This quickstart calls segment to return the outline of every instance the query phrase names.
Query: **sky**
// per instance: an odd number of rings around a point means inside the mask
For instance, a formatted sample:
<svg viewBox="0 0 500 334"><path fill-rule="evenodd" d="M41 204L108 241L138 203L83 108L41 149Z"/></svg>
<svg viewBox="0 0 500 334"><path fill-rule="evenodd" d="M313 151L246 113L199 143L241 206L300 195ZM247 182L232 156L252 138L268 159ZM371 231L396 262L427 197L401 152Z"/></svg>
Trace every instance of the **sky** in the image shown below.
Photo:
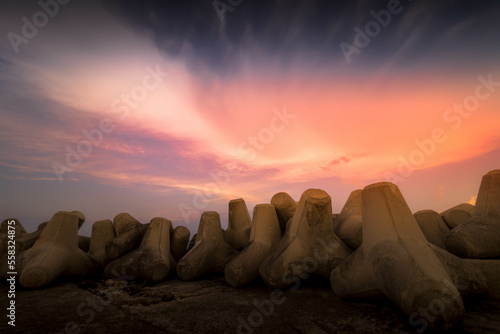
<svg viewBox="0 0 500 334"><path fill-rule="evenodd" d="M18 218L29 232L60 210L84 212L87 219L79 233L89 236L93 222L127 212L145 224L155 217L165 217L196 232L202 211L219 211L223 228L227 226L228 201L244 197L251 216L254 205L268 203L275 192L286 191L297 201L307 188L322 188L330 194L334 211L339 213L351 192L372 183L386 181L397 183L412 211L431 209L439 212L464 202L474 203L483 174L500 167L500 26L498 2L481 0L435 1L430 0L350 1L273 0L139 1L55 0L25 1L6 0L0 6L0 218Z"/></svg>

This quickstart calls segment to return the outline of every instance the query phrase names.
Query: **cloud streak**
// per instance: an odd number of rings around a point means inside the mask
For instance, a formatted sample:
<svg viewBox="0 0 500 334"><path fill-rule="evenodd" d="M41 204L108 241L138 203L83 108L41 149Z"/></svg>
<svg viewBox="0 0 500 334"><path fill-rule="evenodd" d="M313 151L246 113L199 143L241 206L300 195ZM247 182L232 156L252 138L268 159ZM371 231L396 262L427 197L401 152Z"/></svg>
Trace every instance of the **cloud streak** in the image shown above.
<svg viewBox="0 0 500 334"><path fill-rule="evenodd" d="M207 204L203 209L227 210L227 200L243 196L250 205L267 202L276 191L288 191L297 199L307 187L321 187L333 192L337 211L352 189L383 180L386 172L398 167L400 156L406 157L439 126L448 136L402 186L417 209L432 205L415 195L427 192L443 208L455 201L466 202L474 193L476 179L464 175L470 169L479 177L498 159L500 91L493 94L455 129L442 117L447 110L474 93L478 75L490 75L499 82L497 33L500 22L495 16L500 6L490 1L429 1L400 2L405 8L349 66L344 59L338 43L353 40L356 26L363 28L373 17L371 12L385 9L388 1L246 1L226 15L222 23L210 2L130 1L73 2L15 57L6 40L0 41L0 132L0 176L3 186L1 213L9 211L34 221L33 217L49 217L53 212L79 203L80 209L97 212L91 219L110 218L119 211L134 210L146 221L151 214L164 215L184 223L178 204L192 205L202 194ZM76 150L79 142L87 140L82 131L96 129L103 119L110 119L114 127L82 162L64 174L64 182L59 182L52 167L53 162L65 163L69 148ZM148 69L159 66L170 75L124 116L115 109L143 81ZM6 32L20 28L20 17L31 14L34 8L14 2L0 19L0 29ZM230 175L217 190L214 186L214 176ZM436 200L436 185L443 185L444 195ZM285 111L294 117L277 117Z"/></svg>

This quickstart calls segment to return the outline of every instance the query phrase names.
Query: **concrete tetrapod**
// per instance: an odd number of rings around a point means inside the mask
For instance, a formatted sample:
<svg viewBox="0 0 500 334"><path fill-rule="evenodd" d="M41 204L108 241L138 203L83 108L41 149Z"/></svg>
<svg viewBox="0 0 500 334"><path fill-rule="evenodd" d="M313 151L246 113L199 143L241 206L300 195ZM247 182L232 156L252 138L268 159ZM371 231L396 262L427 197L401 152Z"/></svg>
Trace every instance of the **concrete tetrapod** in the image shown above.
<svg viewBox="0 0 500 334"><path fill-rule="evenodd" d="M260 266L259 271L260 276L269 287L280 288L285 288L300 280L305 275L313 272L324 277L329 277L331 270L341 263L345 259L353 252L333 233L332 214L332 205L330 196L324 191L319 189L308 189L302 194L299 204L289 227L283 236Z"/></svg>
<svg viewBox="0 0 500 334"><path fill-rule="evenodd" d="M436 302L442 307L428 319L430 327L434 329L450 329L460 324L464 315L464 306L459 292L453 283L448 270L456 277L466 277L462 280L474 282L470 290L480 292L485 286L485 279L477 268L469 267L463 270L463 262L445 251L429 243L423 234L397 186L386 181L365 187L362 192L363 210L363 243L349 258L331 272L331 283L334 293L341 298L362 298L379 296L381 292L391 299L402 311L413 318L428 316L427 311Z"/></svg>
<svg viewBox="0 0 500 334"><path fill-rule="evenodd" d="M47 226L48 222L44 222L38 225L37 230L31 233L24 233L20 235L16 242L16 253L22 252L32 247L41 235L46 226ZM89 242L90 241L88 237L79 235L78 238L78 244L79 248L88 252ZM76 214L79 218L78 228L80 228L83 223L85 219L82 220L82 215L78 210L70 212Z"/></svg>
<svg viewBox="0 0 500 334"><path fill-rule="evenodd" d="M39 233L43 232L43 231L49 222L50 221L46 221L41 223L37 226L37 231L35 232L41 232ZM80 221L79 223L79 229L81 226Z"/></svg>
<svg viewBox="0 0 500 334"><path fill-rule="evenodd" d="M487 281L488 288L487 289L486 298L494 300L500 300L500 260L464 259L464 261L475 266L481 270Z"/></svg>
<svg viewBox="0 0 500 334"><path fill-rule="evenodd" d="M225 265L238 254L238 251L226 243L224 240L220 222L220 218L219 213L212 211L202 213L194 247L178 262L177 269L178 276L183 280L193 280L209 272L224 272Z"/></svg>
<svg viewBox="0 0 500 334"><path fill-rule="evenodd" d="M171 253L174 259L178 262L187 252L187 248L190 236L190 232L188 228L184 226L178 226L171 231Z"/></svg>
<svg viewBox="0 0 500 334"><path fill-rule="evenodd" d="M288 221L292 218L296 210L297 206L297 202L287 193L283 192L279 192L273 196L271 200L271 204L274 205L276 211L280 226L282 235L286 230L286 225Z"/></svg>
<svg viewBox="0 0 500 334"><path fill-rule="evenodd" d="M462 297L469 297L486 294L488 291L488 281L486 276L479 267L468 261L459 258L445 250L429 242L429 246L434 252L438 258Z"/></svg>
<svg viewBox="0 0 500 334"><path fill-rule="evenodd" d="M467 203L462 203L440 213L441 217L450 229L452 229L464 223L472 217L473 212L475 208L474 205Z"/></svg>
<svg viewBox="0 0 500 334"><path fill-rule="evenodd" d="M15 254L19 253L20 247L19 240L27 233L21 223L16 219L5 219L0 226L0 255L7 254L9 244L11 245L14 243L11 241L15 241Z"/></svg>
<svg viewBox="0 0 500 334"><path fill-rule="evenodd" d="M36 288L48 284L57 278L64 274L72 274L84 276L95 272L97 265L88 255L78 248L78 240L79 216L72 212L64 212L60 211L55 214L49 222L39 238L31 248L24 252L23 257L23 268L19 279L21 286L29 288Z"/></svg>
<svg viewBox="0 0 500 334"><path fill-rule="evenodd" d="M106 245L106 254L109 259L114 259L131 251L136 249L140 244L148 226L140 223L137 220L127 213L121 213L115 217L113 223L116 233L116 237Z"/></svg>
<svg viewBox="0 0 500 334"><path fill-rule="evenodd" d="M42 233L45 227L47 226L48 222L44 222L39 225L36 231L22 235L16 243L17 243L19 248L19 252L21 252L27 250L33 246Z"/></svg>
<svg viewBox="0 0 500 334"><path fill-rule="evenodd" d="M140 222L129 214L127 213L121 213L117 215L116 215L114 219L113 220L113 224L115 231L116 235L119 235L141 224Z"/></svg>
<svg viewBox="0 0 500 334"><path fill-rule="evenodd" d="M195 233L189 242L187 249L187 252L186 253L190 251L194 246L196 243L197 233Z"/></svg>
<svg viewBox="0 0 500 334"><path fill-rule="evenodd" d="M20 222L16 219L5 219L0 226L0 279L5 279L9 277L8 272L20 271L19 262L14 260L13 256L16 255L16 257L20 254L21 244L19 241L23 236L27 234L26 231ZM15 270L11 266L15 266Z"/></svg>
<svg viewBox="0 0 500 334"><path fill-rule="evenodd" d="M175 267L176 263L170 253L170 232L172 229L172 223L168 219L157 217L152 219L143 238L139 248L107 264L105 268L105 275L109 278L128 276L141 278L153 282L158 282L164 280Z"/></svg>
<svg viewBox="0 0 500 334"><path fill-rule="evenodd" d="M27 232L21 223L17 219L13 218L9 219L7 219L3 220L0 226L0 234L8 234L8 231L11 230L15 232L16 236L19 235L26 234ZM12 224L11 221L15 221Z"/></svg>
<svg viewBox="0 0 500 334"><path fill-rule="evenodd" d="M362 205L361 194L362 190L359 189L352 192L346 202L342 210L334 221L334 233L347 245L352 249L356 249L362 244Z"/></svg>
<svg viewBox="0 0 500 334"><path fill-rule="evenodd" d="M444 239L446 235L450 230L447 225L436 211L430 210L422 210L415 213L414 214L415 219L425 236L428 241L437 246L445 250Z"/></svg>
<svg viewBox="0 0 500 334"><path fill-rule="evenodd" d="M478 194L475 208L472 217L466 222L458 226L449 232L445 239L446 250L462 258L491 258L500 257L500 170L494 170L483 176Z"/></svg>
<svg viewBox="0 0 500 334"><path fill-rule="evenodd" d="M229 201L228 227L223 233L223 235L225 242L237 250L240 250L248 246L249 242L250 233L251 227L251 221L249 213L246 204L244 200L240 198Z"/></svg>
<svg viewBox="0 0 500 334"><path fill-rule="evenodd" d="M90 237L79 235L78 236L78 247L84 251L84 252L88 253L88 252L90 248Z"/></svg>
<svg viewBox="0 0 500 334"><path fill-rule="evenodd" d="M79 221L78 222L78 228L79 230L81 226L82 226L85 221L86 217L85 216L82 212L78 211L70 211L73 213L77 216Z"/></svg>
<svg viewBox="0 0 500 334"><path fill-rule="evenodd" d="M254 207L251 235L251 244L225 266L225 278L229 285L236 288L243 286L256 280L259 276L259 267L270 252L272 248L281 238L281 231L275 207L270 204L260 204Z"/></svg>
<svg viewBox="0 0 500 334"><path fill-rule="evenodd" d="M90 244L89 255L97 262L102 266L104 266L111 260L106 254L106 245L116 237L115 229L111 220L107 219L108 220L103 220L97 221L93 224L91 237Z"/></svg>
<svg viewBox="0 0 500 334"><path fill-rule="evenodd" d="M290 227L293 220L293 217L289 219L286 224L286 228L285 231L287 231Z"/></svg>

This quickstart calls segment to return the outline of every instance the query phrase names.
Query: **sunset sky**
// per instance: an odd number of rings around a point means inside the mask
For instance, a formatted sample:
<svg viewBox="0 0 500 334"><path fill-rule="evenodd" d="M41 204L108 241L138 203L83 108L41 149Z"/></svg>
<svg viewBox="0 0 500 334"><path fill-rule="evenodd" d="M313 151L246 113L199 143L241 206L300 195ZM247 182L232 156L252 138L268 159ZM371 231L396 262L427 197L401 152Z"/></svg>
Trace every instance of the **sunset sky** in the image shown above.
<svg viewBox="0 0 500 334"><path fill-rule="evenodd" d="M372 183L387 180L397 183L413 211L428 209L442 211L461 202L474 202L482 175L500 167L500 3L493 1L434 1L430 0L374 1L251 1L98 1L68 0L10 1L0 3L0 218L17 217L29 232L60 210L81 210L88 218L80 232L89 236L92 223L126 211L144 223L157 216L167 217L176 225L184 224L195 234L202 211L214 210L220 212L223 227L227 226L227 201L244 197L251 213L255 204L268 203L275 192L286 191L297 200L307 188L321 188L331 194L334 212L340 211L351 191Z"/></svg>

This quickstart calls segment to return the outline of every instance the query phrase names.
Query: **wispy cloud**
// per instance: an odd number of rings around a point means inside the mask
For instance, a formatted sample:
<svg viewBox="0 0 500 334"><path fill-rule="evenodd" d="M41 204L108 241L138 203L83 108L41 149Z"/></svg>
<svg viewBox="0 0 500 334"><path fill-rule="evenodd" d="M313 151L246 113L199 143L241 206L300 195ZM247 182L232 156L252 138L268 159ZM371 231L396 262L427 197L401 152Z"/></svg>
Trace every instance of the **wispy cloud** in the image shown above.
<svg viewBox="0 0 500 334"><path fill-rule="evenodd" d="M341 156L341 157L334 159L327 163L327 165L325 166L319 167L326 171L330 170L330 168L339 164L344 163L349 163L351 159L350 157L345 156Z"/></svg>
<svg viewBox="0 0 500 334"><path fill-rule="evenodd" d="M439 2L429 0L413 1L372 43L357 63L347 67L338 43L354 39L354 26L362 27L373 18L369 12L385 9L388 1L245 1L221 22L210 2L140 2L132 1L75 2L15 57L6 39L0 41L0 179L20 196L34 193L32 203L41 197L35 188L43 183L60 202L73 200L90 205L92 198L100 198L102 189L115 189L103 198L114 211L140 203L150 211L178 216L177 204L190 202L201 192L215 209L225 208L230 198L243 197L250 202L268 202L274 191L290 191L297 198L305 187L329 187L346 195L355 187L384 179L385 172L398 167L399 158L421 148L416 143L430 137L435 128L443 128L447 138L405 184L412 196L417 188L444 207L468 196L476 186L473 181L453 192L447 190L452 182L437 178L425 183L419 176L450 175L451 166L466 166L482 174L484 165L493 166L500 143L498 128L500 101L496 92L454 130L443 118L443 113L475 92L477 75L492 75L499 82L496 63L500 52L496 41L498 4L463 0ZM65 163L69 151L86 139L82 131L96 129L105 117L115 126L80 164L64 174L64 183L55 177L52 162ZM158 65L171 74L122 119L113 107L142 83L146 67ZM31 14L33 8L12 2L12 16L1 13L0 30L19 29L20 17ZM214 173L230 173L230 180L213 191ZM280 124L275 111L285 110L294 116ZM436 191L437 184L444 186L442 196ZM483 165L473 165L471 161L481 161Z"/></svg>

